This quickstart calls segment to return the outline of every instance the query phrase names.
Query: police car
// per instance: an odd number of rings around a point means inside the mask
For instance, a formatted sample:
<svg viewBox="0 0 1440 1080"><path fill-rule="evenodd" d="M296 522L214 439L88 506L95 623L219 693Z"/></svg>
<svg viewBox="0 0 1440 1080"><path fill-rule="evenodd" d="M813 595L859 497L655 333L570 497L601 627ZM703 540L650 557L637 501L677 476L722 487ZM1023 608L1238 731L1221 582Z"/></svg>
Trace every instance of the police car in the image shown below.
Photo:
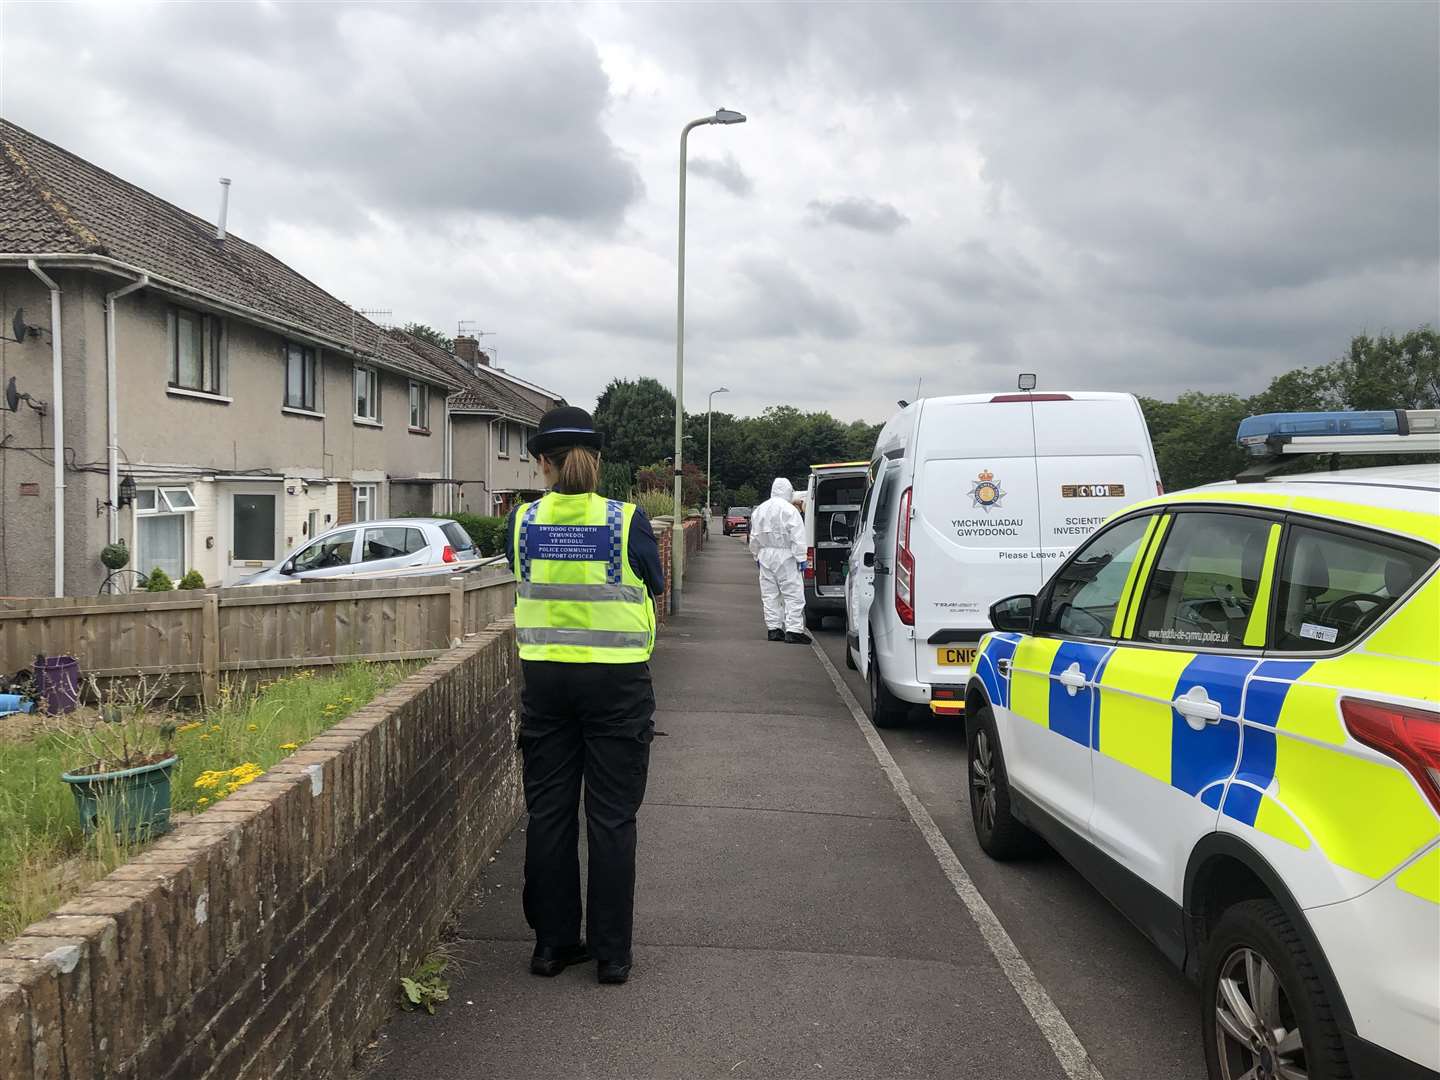
<svg viewBox="0 0 1440 1080"><path fill-rule="evenodd" d="M1430 464L1273 476L1298 453L1440 451L1440 411L1388 411L1251 416L1239 430L1255 461L1236 481L1163 496L1121 511L1074 552L1035 596L1014 596L996 603L966 695L971 813L980 846L998 860L1023 854L1043 835L1201 987L1203 1045L1210 1076L1217 1080L1440 1076L1440 574L1440 466Z"/></svg>

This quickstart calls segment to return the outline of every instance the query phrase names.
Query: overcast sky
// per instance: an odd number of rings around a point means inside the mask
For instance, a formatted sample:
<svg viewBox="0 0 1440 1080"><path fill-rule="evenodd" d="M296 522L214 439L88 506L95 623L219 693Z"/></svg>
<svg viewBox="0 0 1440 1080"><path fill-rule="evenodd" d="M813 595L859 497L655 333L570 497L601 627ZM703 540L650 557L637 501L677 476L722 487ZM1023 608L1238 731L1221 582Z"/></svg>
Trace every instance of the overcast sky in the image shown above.
<svg viewBox="0 0 1440 1080"><path fill-rule="evenodd" d="M686 405L702 411L708 389L730 386L716 406L751 413L778 402L881 421L904 396L1009 389L1018 371L1038 371L1041 387L1115 389L1169 396L1186 389L1250 392L1284 369L1333 359L1357 332L1403 331L1440 318L1440 4L701 5L75 4L0 3L0 110L7 118L209 219L216 213L218 175L233 177L229 225L350 303L454 331L458 320L476 320L506 368L588 406L610 377L649 374L673 385L678 133L685 122L723 106L747 112L749 123L691 135Z"/></svg>

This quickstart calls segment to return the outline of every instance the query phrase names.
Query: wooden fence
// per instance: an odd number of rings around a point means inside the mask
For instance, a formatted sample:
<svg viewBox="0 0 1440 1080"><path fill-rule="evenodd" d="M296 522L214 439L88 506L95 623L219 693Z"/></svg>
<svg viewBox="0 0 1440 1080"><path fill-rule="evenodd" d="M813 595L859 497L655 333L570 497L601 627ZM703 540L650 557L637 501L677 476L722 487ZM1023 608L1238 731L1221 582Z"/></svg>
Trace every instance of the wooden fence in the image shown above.
<svg viewBox="0 0 1440 1080"><path fill-rule="evenodd" d="M391 661L433 658L513 610L513 578L490 570L443 576L306 582L257 587L154 594L46 599L0 599L0 675L28 667L37 655L72 655L79 660L83 678L94 677L102 689L116 680L164 680L166 692L215 700L222 678L260 681L290 669L331 666L358 661Z"/></svg>

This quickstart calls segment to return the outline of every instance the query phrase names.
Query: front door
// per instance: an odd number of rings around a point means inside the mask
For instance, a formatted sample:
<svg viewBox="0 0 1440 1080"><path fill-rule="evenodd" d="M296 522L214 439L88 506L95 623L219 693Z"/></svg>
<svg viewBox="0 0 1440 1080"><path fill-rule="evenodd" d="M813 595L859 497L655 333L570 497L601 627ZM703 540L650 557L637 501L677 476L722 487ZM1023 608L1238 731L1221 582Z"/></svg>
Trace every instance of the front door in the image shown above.
<svg viewBox="0 0 1440 1080"><path fill-rule="evenodd" d="M280 556L280 494L277 486L263 489L258 487L233 489L228 492L224 500L226 555L225 584L231 584L238 579L274 564Z"/></svg>

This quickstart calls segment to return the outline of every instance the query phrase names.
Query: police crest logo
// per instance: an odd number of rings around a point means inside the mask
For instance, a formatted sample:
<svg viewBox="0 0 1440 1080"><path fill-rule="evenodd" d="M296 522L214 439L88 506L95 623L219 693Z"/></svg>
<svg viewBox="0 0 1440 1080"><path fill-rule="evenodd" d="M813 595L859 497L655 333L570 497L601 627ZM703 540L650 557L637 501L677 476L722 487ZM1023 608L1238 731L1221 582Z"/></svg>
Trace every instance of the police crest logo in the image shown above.
<svg viewBox="0 0 1440 1080"><path fill-rule="evenodd" d="M984 469L978 475L976 480L972 485L969 493L972 498L974 506L988 511L993 508L1000 507L1005 493L992 472L988 469Z"/></svg>

